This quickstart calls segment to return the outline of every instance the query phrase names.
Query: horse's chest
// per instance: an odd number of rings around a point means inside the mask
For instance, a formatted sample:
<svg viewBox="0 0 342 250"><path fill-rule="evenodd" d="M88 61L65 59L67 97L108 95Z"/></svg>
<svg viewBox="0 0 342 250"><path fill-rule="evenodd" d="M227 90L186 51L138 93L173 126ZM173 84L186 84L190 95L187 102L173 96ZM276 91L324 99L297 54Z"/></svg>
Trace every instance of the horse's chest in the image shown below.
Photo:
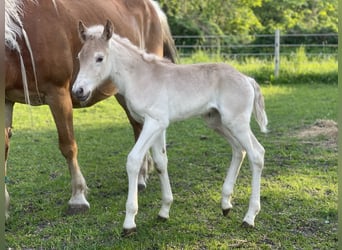
<svg viewBox="0 0 342 250"><path fill-rule="evenodd" d="M126 99L127 106L132 117L137 121L143 123L144 121L144 117L149 116L159 120L164 118L164 116L168 116L168 108L166 100L162 100L162 98L150 96L145 96L144 98L140 98L136 96L136 98L130 98Z"/></svg>
<svg viewBox="0 0 342 250"><path fill-rule="evenodd" d="M127 106L128 109L130 114L136 122L143 123L144 121L143 110L137 105L136 104L126 100Z"/></svg>

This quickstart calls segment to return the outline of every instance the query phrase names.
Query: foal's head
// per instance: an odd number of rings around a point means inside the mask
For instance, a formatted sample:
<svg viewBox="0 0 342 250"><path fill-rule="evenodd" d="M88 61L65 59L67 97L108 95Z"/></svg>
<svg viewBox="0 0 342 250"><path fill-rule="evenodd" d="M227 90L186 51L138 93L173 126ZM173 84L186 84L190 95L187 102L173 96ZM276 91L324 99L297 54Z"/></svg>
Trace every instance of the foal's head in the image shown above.
<svg viewBox="0 0 342 250"><path fill-rule="evenodd" d="M108 20L105 26L96 26L88 28L84 25L82 21L79 22L79 35L82 42L83 46L78 55L80 66L79 72L72 89L73 95L81 101L86 102L91 96L92 91L98 87L102 83L106 81L110 76L111 63L109 59L109 40L111 39L113 32L113 24Z"/></svg>

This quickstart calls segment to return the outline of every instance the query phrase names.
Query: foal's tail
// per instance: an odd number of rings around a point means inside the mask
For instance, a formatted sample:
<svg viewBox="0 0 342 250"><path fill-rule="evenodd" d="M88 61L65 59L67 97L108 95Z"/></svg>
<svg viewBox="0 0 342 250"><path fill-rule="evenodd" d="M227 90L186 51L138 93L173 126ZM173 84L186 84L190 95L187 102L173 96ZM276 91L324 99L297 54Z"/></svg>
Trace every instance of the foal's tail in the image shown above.
<svg viewBox="0 0 342 250"><path fill-rule="evenodd" d="M267 127L268 121L267 116L265 111L265 107L264 98L261 92L260 86L258 84L253 78L249 78L249 80L252 85L254 89L254 103L253 112L256 120L261 130L261 132L266 133L268 132Z"/></svg>
<svg viewBox="0 0 342 250"><path fill-rule="evenodd" d="M170 59L174 64L178 59L176 47L173 39L167 19L166 15L165 14L162 10L157 2L153 0L150 0L154 8L158 15L161 24L163 40L163 43L164 57Z"/></svg>

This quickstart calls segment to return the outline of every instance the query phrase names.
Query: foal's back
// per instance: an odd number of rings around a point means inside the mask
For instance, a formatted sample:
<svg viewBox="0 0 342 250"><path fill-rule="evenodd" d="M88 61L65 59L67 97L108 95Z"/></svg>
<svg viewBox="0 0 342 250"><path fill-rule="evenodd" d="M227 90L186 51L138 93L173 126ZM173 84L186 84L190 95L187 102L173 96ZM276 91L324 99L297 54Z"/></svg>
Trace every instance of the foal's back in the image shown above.
<svg viewBox="0 0 342 250"><path fill-rule="evenodd" d="M253 87L249 80L250 78L241 73L231 66L224 63L208 63L181 65L177 65L160 62L159 67L153 66L154 79L148 82L153 83L150 93L153 89L154 97L150 99L162 102L168 101L168 105L170 120L181 120L193 116L205 114L212 109L218 110L231 108L229 112L241 112L247 109L247 112L252 112L254 93Z"/></svg>

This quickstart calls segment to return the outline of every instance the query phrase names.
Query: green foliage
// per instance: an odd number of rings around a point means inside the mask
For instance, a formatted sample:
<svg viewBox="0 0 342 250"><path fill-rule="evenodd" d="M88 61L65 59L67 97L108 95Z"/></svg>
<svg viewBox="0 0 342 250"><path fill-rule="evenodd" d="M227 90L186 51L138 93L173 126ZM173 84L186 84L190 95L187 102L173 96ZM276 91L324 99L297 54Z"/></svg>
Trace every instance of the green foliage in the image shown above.
<svg viewBox="0 0 342 250"><path fill-rule="evenodd" d="M224 34L236 34L240 35L249 34L254 34L255 32L266 33L273 33L275 29L280 29L285 32L302 32L317 33L322 31L337 32L338 15L337 12L337 0L315 1L317 0L282 0L278 1L266 0L260 0L254 1L246 0L242 1L226 0L216 0L212 1L202 0L185 1L165 0L160 0L159 2L169 17L182 24L184 20L192 21L204 34L218 34L212 29L208 28L207 24L215 23ZM177 27L170 25L173 29L173 34L186 34L178 32Z"/></svg>
<svg viewBox="0 0 342 250"><path fill-rule="evenodd" d="M204 0L188 1L173 1L161 0L159 2L171 21L171 27L173 34L177 35L184 34L188 34L187 29L183 29L185 24L192 23L191 27L197 27L198 31L198 34L219 34L226 33L229 29L229 34L237 34L241 35L248 34L250 30L260 28L260 24L253 12L251 8L261 5L262 0L254 1L234 1L220 0L208 1ZM191 29L189 29L191 35L192 34Z"/></svg>
<svg viewBox="0 0 342 250"><path fill-rule="evenodd" d="M231 35L236 35L239 43L249 43L251 38L249 35L258 34L273 34L276 29L280 29L282 34L305 33L337 33L338 16L337 11L337 0L327 0L323 1L311 0L281 0L277 1L269 0L259 0L255 1L249 0L240 1L230 0L215 0L211 1L203 0L182 1L174 0L159 0L160 4L168 16L173 35L218 35L222 34ZM325 37L319 37L311 38L305 42L332 43L337 43L337 38L327 42ZM304 39L295 41L295 43L305 43ZM180 44L192 44L185 40ZM262 38L256 41L256 43L262 42Z"/></svg>
<svg viewBox="0 0 342 250"><path fill-rule="evenodd" d="M333 32L337 33L338 29L337 28L338 19L337 10L337 0L315 1L317 0L282 0L275 2L271 0L264 0L262 5L253 9L255 14L261 22L263 27L262 31L268 33L273 33L275 29L280 29L287 33L310 33Z"/></svg>

